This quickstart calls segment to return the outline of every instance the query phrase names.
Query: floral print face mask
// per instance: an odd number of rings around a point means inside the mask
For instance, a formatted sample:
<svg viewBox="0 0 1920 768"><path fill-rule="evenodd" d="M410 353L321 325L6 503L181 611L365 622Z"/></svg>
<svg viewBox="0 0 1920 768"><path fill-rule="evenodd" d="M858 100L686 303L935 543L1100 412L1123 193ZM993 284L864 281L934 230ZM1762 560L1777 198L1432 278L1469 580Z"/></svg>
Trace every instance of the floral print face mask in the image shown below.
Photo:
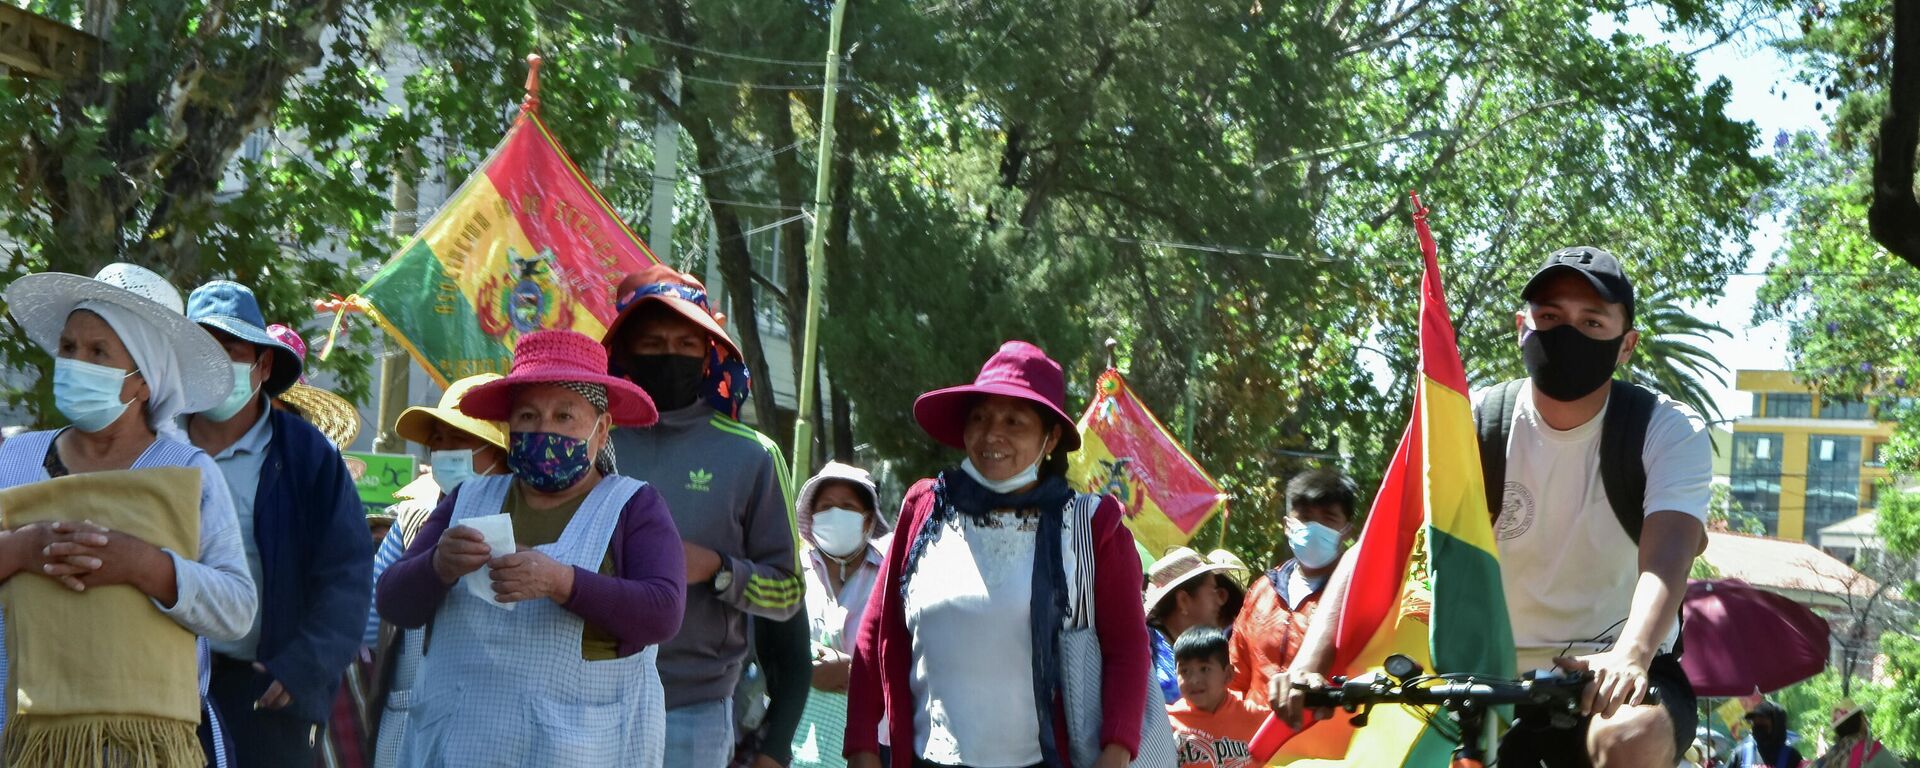
<svg viewBox="0 0 1920 768"><path fill-rule="evenodd" d="M511 471L535 490L547 493L559 492L575 486L593 466L592 457L588 450L589 440L551 432L515 432L510 435L507 462Z"/></svg>

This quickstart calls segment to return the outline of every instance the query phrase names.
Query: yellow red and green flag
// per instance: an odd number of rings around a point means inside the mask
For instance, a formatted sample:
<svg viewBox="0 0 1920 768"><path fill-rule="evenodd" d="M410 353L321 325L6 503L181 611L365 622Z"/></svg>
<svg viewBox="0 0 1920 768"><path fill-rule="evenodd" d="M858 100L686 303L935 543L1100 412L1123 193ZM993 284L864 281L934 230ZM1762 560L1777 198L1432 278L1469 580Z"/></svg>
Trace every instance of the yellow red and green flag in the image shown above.
<svg viewBox="0 0 1920 768"><path fill-rule="evenodd" d="M516 341L524 334L543 329L572 329L599 339L616 314L614 292L623 276L658 261L574 164L533 108L525 106L500 144L411 241L362 287L353 303L382 326L444 387L452 380L485 372L506 373Z"/></svg>
<svg viewBox="0 0 1920 768"><path fill-rule="evenodd" d="M1192 458L1129 387L1117 371L1109 369L1097 380L1096 395L1077 424L1083 446L1069 457L1068 481L1080 491L1115 495L1125 510L1124 523L1151 558L1158 558L1170 548L1186 544L1198 528L1225 505L1225 498L1212 478Z"/></svg>
<svg viewBox="0 0 1920 768"><path fill-rule="evenodd" d="M1389 654L1407 654L1429 671L1511 678L1516 663L1467 385L1442 288L1436 248L1426 221L1426 211L1415 197L1414 219L1424 258L1419 332L1421 356L1412 416L1387 472L1352 558L1353 573L1336 632L1334 674L1352 677L1380 670ZM1269 764L1303 768L1325 766L1448 766L1454 744L1427 723L1427 714L1396 706L1375 708L1366 727L1355 729L1342 716L1307 728L1283 742Z"/></svg>

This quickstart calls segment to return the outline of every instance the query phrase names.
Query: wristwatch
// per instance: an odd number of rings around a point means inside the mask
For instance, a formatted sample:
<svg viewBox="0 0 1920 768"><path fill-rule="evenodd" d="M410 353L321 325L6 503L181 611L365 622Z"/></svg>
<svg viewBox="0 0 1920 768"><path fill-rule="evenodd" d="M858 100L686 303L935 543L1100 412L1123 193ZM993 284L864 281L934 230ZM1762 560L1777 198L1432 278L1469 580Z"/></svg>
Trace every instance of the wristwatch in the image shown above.
<svg viewBox="0 0 1920 768"><path fill-rule="evenodd" d="M723 565L719 571L717 571L711 581L713 589L717 592L723 593L728 591L733 581L733 574L730 569Z"/></svg>

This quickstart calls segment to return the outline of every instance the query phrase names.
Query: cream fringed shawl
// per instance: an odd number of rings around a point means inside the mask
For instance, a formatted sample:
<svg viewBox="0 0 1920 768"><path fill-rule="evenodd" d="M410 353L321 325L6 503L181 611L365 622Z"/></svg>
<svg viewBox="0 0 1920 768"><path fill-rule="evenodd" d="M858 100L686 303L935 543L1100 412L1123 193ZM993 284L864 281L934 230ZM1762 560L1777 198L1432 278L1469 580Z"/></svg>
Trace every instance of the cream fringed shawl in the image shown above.
<svg viewBox="0 0 1920 768"><path fill-rule="evenodd" d="M195 635L160 612L147 596L130 586L109 586L74 593L51 578L21 572L0 586L0 606L5 609L9 676L4 765L64 768L198 768L206 763L197 735L200 713ZM9 530L33 522L89 520L191 559L198 559L201 471L189 467L78 474L0 490L0 516Z"/></svg>

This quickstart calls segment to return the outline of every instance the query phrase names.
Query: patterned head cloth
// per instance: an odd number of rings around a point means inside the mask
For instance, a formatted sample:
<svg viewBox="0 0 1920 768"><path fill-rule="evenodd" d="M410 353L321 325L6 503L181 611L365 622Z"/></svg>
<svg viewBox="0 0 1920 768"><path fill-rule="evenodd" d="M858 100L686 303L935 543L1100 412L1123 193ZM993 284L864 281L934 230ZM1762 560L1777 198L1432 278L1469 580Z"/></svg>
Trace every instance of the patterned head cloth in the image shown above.
<svg viewBox="0 0 1920 768"><path fill-rule="evenodd" d="M557 385L583 397L595 408L597 414L604 414L608 409L609 400L606 389L603 385L580 382L558 382ZM616 468L615 453L610 439L595 458L595 468L599 470L603 476L614 474Z"/></svg>

